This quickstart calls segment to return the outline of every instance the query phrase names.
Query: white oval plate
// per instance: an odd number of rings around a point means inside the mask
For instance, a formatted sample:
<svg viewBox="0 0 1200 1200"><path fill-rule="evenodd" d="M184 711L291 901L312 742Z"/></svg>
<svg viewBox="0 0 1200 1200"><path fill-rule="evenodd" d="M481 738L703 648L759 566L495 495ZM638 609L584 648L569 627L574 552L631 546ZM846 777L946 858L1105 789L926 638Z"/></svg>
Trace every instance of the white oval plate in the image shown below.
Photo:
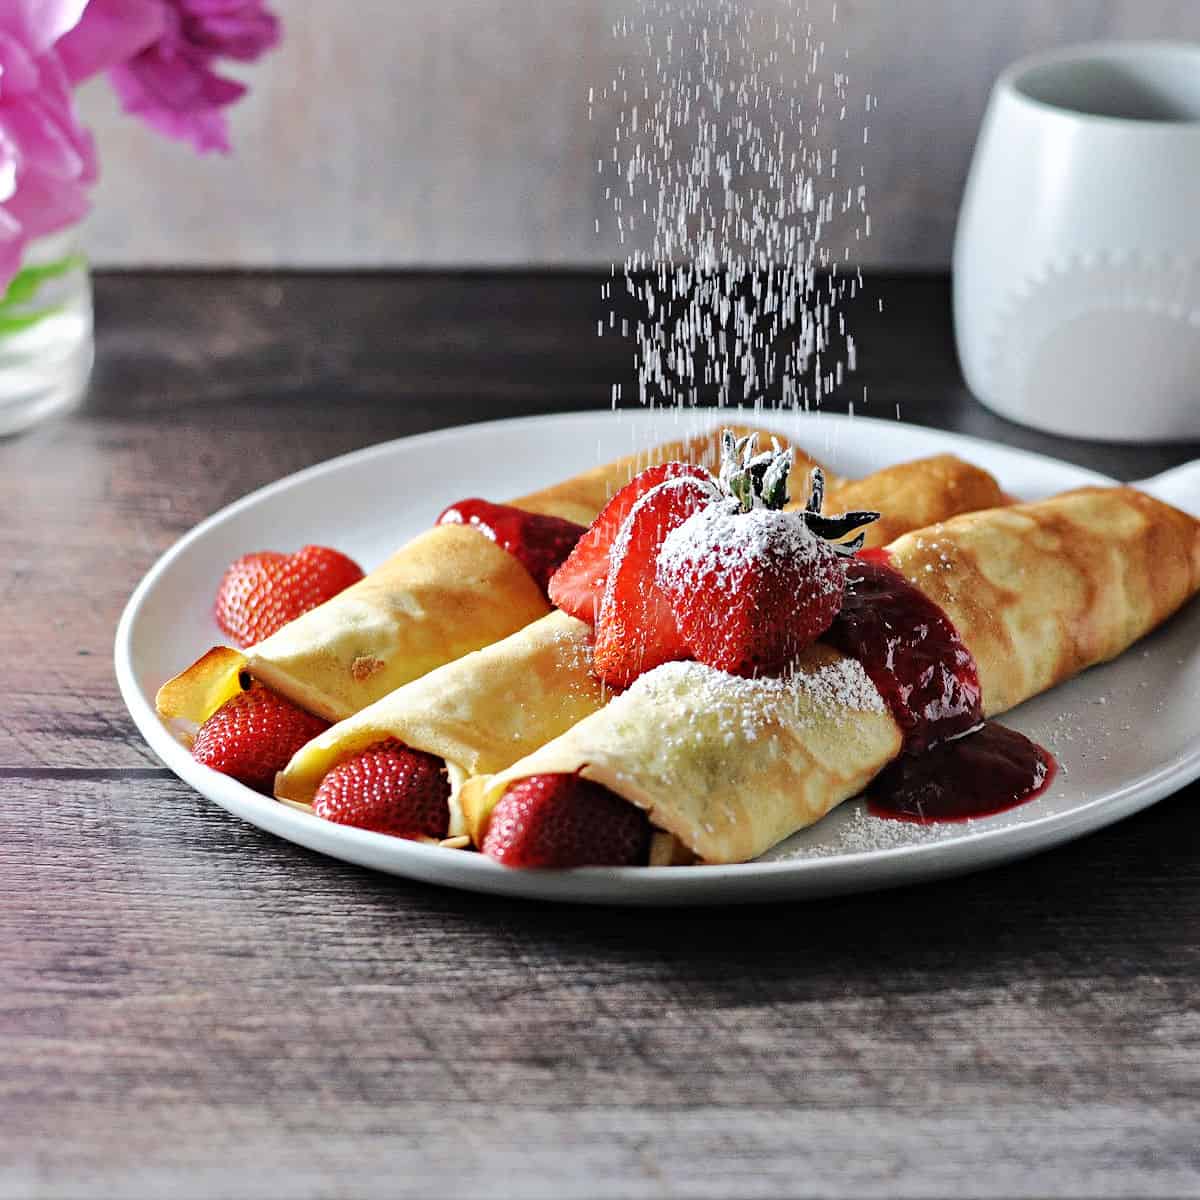
<svg viewBox="0 0 1200 1200"><path fill-rule="evenodd" d="M878 888L969 871L1045 849L1112 823L1200 777L1200 604L1196 604L1114 662L1092 670L1006 716L1005 721L1053 750L1061 767L1049 793L1009 813L963 823L922 826L868 817L861 801L852 801L752 864L683 868L603 868L534 872L507 870L474 853L432 847L332 824L275 802L196 763L159 722L152 705L156 688L220 638L210 613L215 586L227 563L246 551L267 547L286 549L308 542L333 544L370 568L431 522L446 504L471 494L500 499L519 495L636 448L716 423L713 413L640 412L561 415L485 423L403 439L337 458L257 491L202 522L163 556L135 589L116 631L115 660L120 689L133 719L150 746L173 772L221 807L266 831L333 857L409 878L482 892L575 902L638 904L725 903L817 896ZM859 476L891 463L951 451L992 471L1012 494L1029 499L1109 479L1058 460L925 428L857 417L771 413L762 422L788 433L838 472Z"/></svg>

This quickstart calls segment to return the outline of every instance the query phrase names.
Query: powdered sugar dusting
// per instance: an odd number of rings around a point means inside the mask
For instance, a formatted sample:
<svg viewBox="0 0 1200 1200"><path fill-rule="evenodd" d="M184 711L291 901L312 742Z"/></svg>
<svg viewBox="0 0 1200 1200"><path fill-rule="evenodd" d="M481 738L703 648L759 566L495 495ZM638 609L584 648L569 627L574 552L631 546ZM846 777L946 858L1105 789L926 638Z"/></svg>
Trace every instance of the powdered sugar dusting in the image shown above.
<svg viewBox="0 0 1200 1200"><path fill-rule="evenodd" d="M886 711L886 703L860 662L852 658L841 656L834 660L821 665L817 670L794 675L794 685L812 700L817 708L824 713L835 714L848 709L859 712L882 713Z"/></svg>
<svg viewBox="0 0 1200 1200"><path fill-rule="evenodd" d="M883 699L858 661L840 656L783 677L743 678L694 662L667 663L638 678L626 694L629 704L636 704L635 696L647 699L657 706L675 696L703 714L707 722L715 727L718 739L728 743L740 740L753 741L766 726L784 723L800 727L822 718L843 719L854 713L881 713L887 710Z"/></svg>
<svg viewBox="0 0 1200 1200"><path fill-rule="evenodd" d="M927 825L872 816L863 801L849 801L829 817L765 855L761 861L791 861L831 857L887 850L946 841L969 836L971 821ZM808 840L819 836L820 840Z"/></svg>
<svg viewBox="0 0 1200 1200"><path fill-rule="evenodd" d="M592 667L592 645L589 638L580 635L577 625L555 629L553 639L560 660L564 669L566 678L574 678L590 672Z"/></svg>
<svg viewBox="0 0 1200 1200"><path fill-rule="evenodd" d="M665 538L657 559L657 578L662 587L683 586L698 577L719 587L732 587L749 568L756 567L765 572L791 564L817 563L827 557L827 550L800 515L757 507L742 513L737 500L731 499L710 505L691 516ZM823 571L813 573L814 586L835 590L830 574Z"/></svg>

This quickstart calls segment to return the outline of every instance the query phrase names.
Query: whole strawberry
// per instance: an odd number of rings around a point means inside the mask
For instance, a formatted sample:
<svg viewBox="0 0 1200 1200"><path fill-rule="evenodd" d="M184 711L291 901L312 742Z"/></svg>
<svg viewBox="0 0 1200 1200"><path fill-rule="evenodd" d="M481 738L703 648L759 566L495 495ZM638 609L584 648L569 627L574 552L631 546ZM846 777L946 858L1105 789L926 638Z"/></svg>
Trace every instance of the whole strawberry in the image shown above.
<svg viewBox="0 0 1200 1200"><path fill-rule="evenodd" d="M481 849L484 854L503 865L518 868L564 868L594 865L634 865L647 861L651 827L643 811L602 786L574 775L550 774L523 778L509 787L493 809Z"/></svg>
<svg viewBox="0 0 1200 1200"><path fill-rule="evenodd" d="M436 756L411 749L397 739L388 739L373 745L332 768L324 778L314 798L314 812L326 820L401 837L445 837L448 829L450 785L444 761Z"/></svg>
<svg viewBox="0 0 1200 1200"><path fill-rule="evenodd" d="M301 747L328 728L328 722L307 712L261 684L255 683L219 708L199 729L192 748L193 757L198 761L255 789L270 794L275 776Z"/></svg>
<svg viewBox="0 0 1200 1200"><path fill-rule="evenodd" d="M845 592L844 559L863 539L839 546L826 538L844 536L878 516L874 513L854 513L835 518L820 515L822 485L819 471L814 474L813 498L805 512L784 512L791 452L754 455L752 442L735 443L729 438L721 478L726 497L697 511L665 537L657 558L656 579L671 606L682 642L699 662L738 675L780 674L787 669L799 652L827 630L842 606Z"/></svg>
<svg viewBox="0 0 1200 1200"><path fill-rule="evenodd" d="M264 639L297 617L323 603L363 577L363 571L352 559L328 547L307 545L294 554L264 551L244 555L228 567L217 590L214 613L218 626L239 646L248 647Z"/></svg>

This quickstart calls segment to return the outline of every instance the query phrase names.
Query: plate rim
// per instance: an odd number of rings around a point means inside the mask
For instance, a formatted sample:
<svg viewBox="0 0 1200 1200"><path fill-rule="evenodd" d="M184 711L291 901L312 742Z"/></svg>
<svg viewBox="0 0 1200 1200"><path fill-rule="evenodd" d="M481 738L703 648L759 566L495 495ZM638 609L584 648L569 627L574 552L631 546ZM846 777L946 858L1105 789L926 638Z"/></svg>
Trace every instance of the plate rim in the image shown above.
<svg viewBox="0 0 1200 1200"><path fill-rule="evenodd" d="M1200 776L1200 745L1175 755L1147 775L1062 812L973 832L970 836L816 856L697 867L591 867L552 871L514 872L475 855L449 855L446 850L351 827L333 826L201 768L162 724L135 676L133 646L139 614L161 579L191 546L235 515L330 472L347 469L396 452L398 447L426 446L503 427L590 424L619 418L651 427L663 410L619 410L615 413L584 410L481 421L391 439L329 458L255 489L201 520L160 554L132 591L116 627L113 652L119 692L139 733L165 767L209 801L266 832L326 856L393 875L479 893L570 902L631 905L745 903L806 898L895 887L999 865L1084 836L1154 804ZM705 409L689 411L679 423L687 431L741 418L863 431L909 432L938 439L945 451L981 449L988 455L998 451L1034 465L1054 464L1109 487L1120 482L1102 473L1046 454L933 427L854 414Z"/></svg>

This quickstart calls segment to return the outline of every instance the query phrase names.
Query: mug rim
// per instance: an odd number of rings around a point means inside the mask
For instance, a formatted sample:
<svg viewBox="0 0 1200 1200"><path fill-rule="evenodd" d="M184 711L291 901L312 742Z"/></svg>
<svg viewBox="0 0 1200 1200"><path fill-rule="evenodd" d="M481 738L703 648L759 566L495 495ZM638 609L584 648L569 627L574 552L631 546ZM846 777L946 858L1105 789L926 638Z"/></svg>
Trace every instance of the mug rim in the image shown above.
<svg viewBox="0 0 1200 1200"><path fill-rule="evenodd" d="M1200 134L1200 116L1172 120L1089 112L1044 100L1032 95L1021 86L1025 77L1042 68L1078 62L1132 59L1143 62L1157 58L1178 57L1194 59L1196 68L1200 73L1200 42L1165 39L1135 41L1113 40L1074 44L1028 55L1011 63L997 78L996 91L1043 113L1080 124L1104 125L1138 131L1165 130L1177 134Z"/></svg>

